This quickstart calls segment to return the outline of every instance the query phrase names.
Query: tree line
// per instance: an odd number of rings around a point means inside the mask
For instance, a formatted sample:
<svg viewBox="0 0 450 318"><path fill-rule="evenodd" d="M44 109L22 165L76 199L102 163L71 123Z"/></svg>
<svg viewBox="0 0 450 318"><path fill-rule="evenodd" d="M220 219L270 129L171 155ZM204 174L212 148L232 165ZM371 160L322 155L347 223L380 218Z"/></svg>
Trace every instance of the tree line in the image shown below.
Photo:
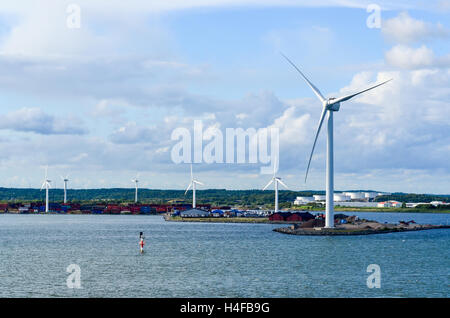
<svg viewBox="0 0 450 318"><path fill-rule="evenodd" d="M202 203L216 205L235 205L251 207L256 207L268 205L272 205L274 201L274 190L269 190L263 191L258 189L247 190L206 189L208 190L196 190L197 203ZM133 202L135 190L132 188L104 188L100 189L69 189L67 193L68 201L122 202ZM155 203L162 204L166 203L183 202L190 203L192 200L192 192L190 191L185 195L185 190L168 190L146 189L141 188L138 193L140 203ZM38 189L22 188L0 188L0 200L4 202L19 201L31 202L32 201L45 201L45 192ZM450 195L413 194L403 193L392 193L394 194L377 197L375 201L381 201L394 200L402 202L417 202L446 201L450 201ZM315 191L313 190L301 191L279 190L279 201L281 207L290 207L297 196L311 196L317 194L324 195L325 191ZM59 202L63 201L63 189L51 189L49 192L49 199L53 202Z"/></svg>

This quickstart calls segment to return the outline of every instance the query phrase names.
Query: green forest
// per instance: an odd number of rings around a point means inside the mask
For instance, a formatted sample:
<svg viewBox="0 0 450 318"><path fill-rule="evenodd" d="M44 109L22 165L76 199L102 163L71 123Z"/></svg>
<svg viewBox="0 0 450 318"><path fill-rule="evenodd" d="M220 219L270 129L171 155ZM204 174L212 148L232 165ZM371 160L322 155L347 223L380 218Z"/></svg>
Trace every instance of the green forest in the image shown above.
<svg viewBox="0 0 450 318"><path fill-rule="evenodd" d="M197 203L202 204L244 206L251 208L273 204L274 198L274 190L236 190L216 189L196 190ZM133 202L135 190L132 188L106 188L102 189L69 189L67 193L68 201L122 202ZM192 190L185 195L185 190L167 190L139 189L139 201L142 203L163 203L180 202L190 203L192 199ZM45 199L45 190L22 188L0 188L0 201L5 202L18 202L41 201ZM413 194L403 193L394 193L390 195L377 197L376 201L396 200L402 202L416 202L449 201L450 195ZM299 191L279 190L279 197L280 207L290 207L297 196L311 196L315 194L324 194L324 191ZM51 202L61 202L63 199L63 189L49 189L49 196Z"/></svg>

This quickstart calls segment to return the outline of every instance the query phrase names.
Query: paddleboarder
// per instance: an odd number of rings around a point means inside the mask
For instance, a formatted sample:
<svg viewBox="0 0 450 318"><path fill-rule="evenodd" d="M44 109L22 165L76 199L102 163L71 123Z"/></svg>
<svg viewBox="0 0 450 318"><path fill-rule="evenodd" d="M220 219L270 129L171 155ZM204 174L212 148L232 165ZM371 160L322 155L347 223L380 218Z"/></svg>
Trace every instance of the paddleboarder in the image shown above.
<svg viewBox="0 0 450 318"><path fill-rule="evenodd" d="M143 250L145 243L143 237L141 237L140 240L139 244L140 248L140 253L143 253L144 252L144 248Z"/></svg>
<svg viewBox="0 0 450 318"><path fill-rule="evenodd" d="M139 236L139 240L140 252L143 253L144 251L143 249L145 244L144 238L145 239L143 232L140 232Z"/></svg>

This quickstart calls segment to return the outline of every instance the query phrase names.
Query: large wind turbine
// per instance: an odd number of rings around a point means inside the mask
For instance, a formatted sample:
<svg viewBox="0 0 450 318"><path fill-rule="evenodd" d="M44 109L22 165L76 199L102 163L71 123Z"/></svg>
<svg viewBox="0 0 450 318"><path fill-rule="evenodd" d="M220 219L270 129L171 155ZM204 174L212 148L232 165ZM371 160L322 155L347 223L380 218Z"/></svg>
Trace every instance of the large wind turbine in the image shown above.
<svg viewBox="0 0 450 318"><path fill-rule="evenodd" d="M205 185L204 184L194 179L192 167L192 163L191 166L191 180L185 192L185 196L191 187L192 185L193 195L193 202L192 207L195 208L196 208L196 184L203 185Z"/></svg>
<svg viewBox="0 0 450 318"><path fill-rule="evenodd" d="M138 178L138 174L137 174L135 179L130 180L134 183L135 183L135 203L139 202L138 201L138 182L139 182Z"/></svg>
<svg viewBox="0 0 450 318"><path fill-rule="evenodd" d="M65 205L67 202L67 184L69 180L68 177L68 175L65 176L67 177L60 176L62 180L64 183L64 201L63 201Z"/></svg>
<svg viewBox="0 0 450 318"><path fill-rule="evenodd" d="M266 186L262 189L263 191L269 187L272 183L274 183L275 195L275 204L274 213L278 212L278 183L279 183L285 187L287 190L288 188L281 180L281 178L277 177L276 176L276 165L275 163L274 168L273 176L272 178Z"/></svg>
<svg viewBox="0 0 450 318"><path fill-rule="evenodd" d="M45 212L49 212L49 188L51 187L50 184L51 180L49 180L47 174L48 166L46 166L45 171L45 178L41 187L41 191L45 186L46 192L46 199L45 208Z"/></svg>
<svg viewBox="0 0 450 318"><path fill-rule="evenodd" d="M286 60L297 70L321 102L323 107L315 137L311 153L309 159L305 177L305 182L306 182L312 157L320 130L326 114L327 116L327 149L326 172L326 211L325 228L334 228L334 176L333 153L333 112L339 111L340 103L348 100L362 93L375 88L388 82L393 79L390 79L355 93L337 98L329 97L331 98L325 98L318 89L318 88L313 85L293 62L287 57L281 53Z"/></svg>

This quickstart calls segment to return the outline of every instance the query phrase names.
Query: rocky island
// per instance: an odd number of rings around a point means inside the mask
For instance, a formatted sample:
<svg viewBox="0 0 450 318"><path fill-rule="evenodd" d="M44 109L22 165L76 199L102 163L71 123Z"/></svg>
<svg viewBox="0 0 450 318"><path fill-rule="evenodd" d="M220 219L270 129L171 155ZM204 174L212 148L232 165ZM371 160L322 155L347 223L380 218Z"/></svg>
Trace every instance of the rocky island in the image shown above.
<svg viewBox="0 0 450 318"><path fill-rule="evenodd" d="M301 224L295 224L288 227L275 228L273 231L286 234L299 235L320 235L324 236L343 235L363 235L411 231L437 229L450 228L450 225L417 224L413 221L401 221L397 224L381 223L376 221L361 219L355 216L348 216L341 214L335 215L335 228L324 228L324 219L313 219Z"/></svg>

